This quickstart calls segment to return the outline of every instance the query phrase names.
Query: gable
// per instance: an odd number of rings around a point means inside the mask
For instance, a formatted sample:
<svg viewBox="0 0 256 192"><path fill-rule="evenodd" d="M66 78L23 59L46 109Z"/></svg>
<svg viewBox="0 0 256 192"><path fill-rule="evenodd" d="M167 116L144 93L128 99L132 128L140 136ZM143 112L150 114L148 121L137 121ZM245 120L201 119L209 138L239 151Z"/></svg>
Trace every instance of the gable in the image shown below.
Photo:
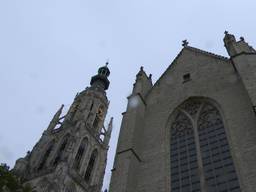
<svg viewBox="0 0 256 192"><path fill-rule="evenodd" d="M179 88L179 90L183 87L187 89L187 86L190 85L194 87L196 92L196 87L213 86L211 87L216 88L216 84L221 78L222 84L229 83L228 81L231 80L227 77L234 75L234 69L231 62L228 58L204 51L196 48L190 47L184 47L171 64L155 84L149 92L146 100L150 103L154 102L153 100L161 94L162 95L166 94L170 95L169 91L174 92ZM187 77L189 82L185 82Z"/></svg>

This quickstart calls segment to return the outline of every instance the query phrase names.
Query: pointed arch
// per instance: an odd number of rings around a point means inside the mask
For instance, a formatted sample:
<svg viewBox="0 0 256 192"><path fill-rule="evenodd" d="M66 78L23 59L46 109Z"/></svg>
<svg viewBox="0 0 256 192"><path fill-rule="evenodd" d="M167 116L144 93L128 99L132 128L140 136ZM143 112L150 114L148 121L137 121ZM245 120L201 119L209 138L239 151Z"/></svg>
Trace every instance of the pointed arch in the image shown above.
<svg viewBox="0 0 256 192"><path fill-rule="evenodd" d="M87 148L88 144L88 139L86 138L84 138L81 142L76 154L73 166L75 170L79 171L79 170L81 166L81 162L85 153L86 153Z"/></svg>
<svg viewBox="0 0 256 192"><path fill-rule="evenodd" d="M210 192L231 191L241 191L239 184L230 150L222 115L220 111L220 106L210 99L197 97L195 98L190 98L177 107L177 109L173 112L171 120L171 139L170 155L171 165L171 185L172 191L196 191L201 190ZM192 138L190 144L187 145L187 139L190 132L194 133L190 135ZM191 167L191 163L194 159L197 165ZM189 154L195 154L195 159ZM196 172L193 171L195 168Z"/></svg>
<svg viewBox="0 0 256 192"><path fill-rule="evenodd" d="M88 163L87 168L85 173L84 178L86 182L90 182L95 166L96 167L95 163L96 164L98 153L97 149L94 149L92 153L91 154L90 159Z"/></svg>
<svg viewBox="0 0 256 192"><path fill-rule="evenodd" d="M207 185L208 191L240 191L240 188L233 161L231 154L229 145L222 117L218 109L212 104L208 102L205 102L200 113L197 124L198 124L199 141L202 157L203 166L203 170L205 178Z"/></svg>
<svg viewBox="0 0 256 192"><path fill-rule="evenodd" d="M65 151L68 146L70 136L69 132L68 134L66 134L63 138L60 146L55 157L54 162L53 160L53 165L55 166L61 161Z"/></svg>
<svg viewBox="0 0 256 192"><path fill-rule="evenodd" d="M194 190L200 189L200 181L198 169L198 165L196 153L196 145L194 135L194 131L193 126L191 121L186 114L179 110L171 125L171 145L170 149L171 149L170 153L171 165L171 187L172 191L178 191L181 189L187 191L191 188L196 189ZM193 184L188 181L193 181ZM182 176L184 178L181 180Z"/></svg>

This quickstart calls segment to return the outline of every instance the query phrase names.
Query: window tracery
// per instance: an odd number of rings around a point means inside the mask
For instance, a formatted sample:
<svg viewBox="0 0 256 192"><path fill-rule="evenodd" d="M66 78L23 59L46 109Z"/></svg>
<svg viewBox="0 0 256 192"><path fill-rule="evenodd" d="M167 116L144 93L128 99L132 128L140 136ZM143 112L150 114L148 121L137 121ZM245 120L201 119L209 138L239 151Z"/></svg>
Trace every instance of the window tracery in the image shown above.
<svg viewBox="0 0 256 192"><path fill-rule="evenodd" d="M222 117L218 109L212 104L206 100L193 99L185 102L178 109L178 113L171 126L171 184L172 192L189 191L199 191L203 185L200 186L199 171L201 174L201 181L206 183L207 192L218 192L223 191L227 192L232 191L240 192L241 191L230 151ZM194 162L193 166L190 165L190 162ZM196 155L190 157L190 153ZM200 162L200 166L196 164ZM192 126L197 125L196 128Z"/></svg>
<svg viewBox="0 0 256 192"><path fill-rule="evenodd" d="M235 191L239 192L240 190L239 184L235 169L231 155L229 146L225 131L224 126L221 115L216 107L206 102L200 114L198 121L199 138L201 153L202 153L203 169L208 189L209 192L222 191Z"/></svg>
<svg viewBox="0 0 256 192"><path fill-rule="evenodd" d="M178 112L177 116L171 126L171 158L171 184L172 192L187 191L200 189L200 184L198 172L198 167L196 155L196 147L195 143L193 127L192 123L188 117L182 112Z"/></svg>
<svg viewBox="0 0 256 192"><path fill-rule="evenodd" d="M195 99L195 100L188 101L183 104L182 104L181 108L191 115L193 117L196 115L202 103L200 100Z"/></svg>

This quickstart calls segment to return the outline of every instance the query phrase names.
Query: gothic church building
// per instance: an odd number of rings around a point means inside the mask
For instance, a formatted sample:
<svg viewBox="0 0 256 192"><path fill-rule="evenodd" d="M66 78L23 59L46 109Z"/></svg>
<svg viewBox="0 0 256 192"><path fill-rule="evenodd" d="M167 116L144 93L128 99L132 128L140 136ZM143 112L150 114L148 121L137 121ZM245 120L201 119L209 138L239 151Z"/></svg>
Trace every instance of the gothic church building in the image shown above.
<svg viewBox="0 0 256 192"><path fill-rule="evenodd" d="M132 93L128 98L127 109L123 116L109 191L114 192L256 192L256 61L256 52L242 37L238 42L233 35L225 31L224 44L230 57L228 58L204 51L190 46L184 41L184 47L169 67L154 85L152 86L151 75L147 76L142 67L137 75Z"/></svg>
<svg viewBox="0 0 256 192"><path fill-rule="evenodd" d="M63 104L54 116L48 127L44 132L42 136L31 152L29 152L25 158L18 159L13 170L15 174L19 176L24 183L32 186L34 192L101 192L107 159L107 152L112 129L112 117L106 129L104 126L104 122L109 104L106 94L109 84L108 76L111 75L107 65L98 69L98 74L92 77L91 82L91 86L76 95L74 101L66 114L62 117Z"/></svg>

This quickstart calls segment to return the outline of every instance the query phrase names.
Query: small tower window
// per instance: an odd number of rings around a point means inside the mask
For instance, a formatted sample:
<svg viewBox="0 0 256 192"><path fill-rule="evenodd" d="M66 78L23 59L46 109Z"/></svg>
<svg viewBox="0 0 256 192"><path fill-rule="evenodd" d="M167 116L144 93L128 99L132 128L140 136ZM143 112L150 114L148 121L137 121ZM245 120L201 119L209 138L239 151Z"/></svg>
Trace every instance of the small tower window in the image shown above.
<svg viewBox="0 0 256 192"><path fill-rule="evenodd" d="M92 174L93 171L95 166L97 155L97 150L94 150L91 155L87 168L87 170L86 170L84 178L86 182L89 182L91 178Z"/></svg>
<svg viewBox="0 0 256 192"><path fill-rule="evenodd" d="M75 158L74 165L73 164L74 168L74 169L78 170L80 169L81 161L83 157L84 153L85 154L88 142L87 138L83 139L80 145Z"/></svg>
<svg viewBox="0 0 256 192"><path fill-rule="evenodd" d="M191 78L190 73L186 73L188 74L184 74L183 77L183 83L184 83L191 80Z"/></svg>

